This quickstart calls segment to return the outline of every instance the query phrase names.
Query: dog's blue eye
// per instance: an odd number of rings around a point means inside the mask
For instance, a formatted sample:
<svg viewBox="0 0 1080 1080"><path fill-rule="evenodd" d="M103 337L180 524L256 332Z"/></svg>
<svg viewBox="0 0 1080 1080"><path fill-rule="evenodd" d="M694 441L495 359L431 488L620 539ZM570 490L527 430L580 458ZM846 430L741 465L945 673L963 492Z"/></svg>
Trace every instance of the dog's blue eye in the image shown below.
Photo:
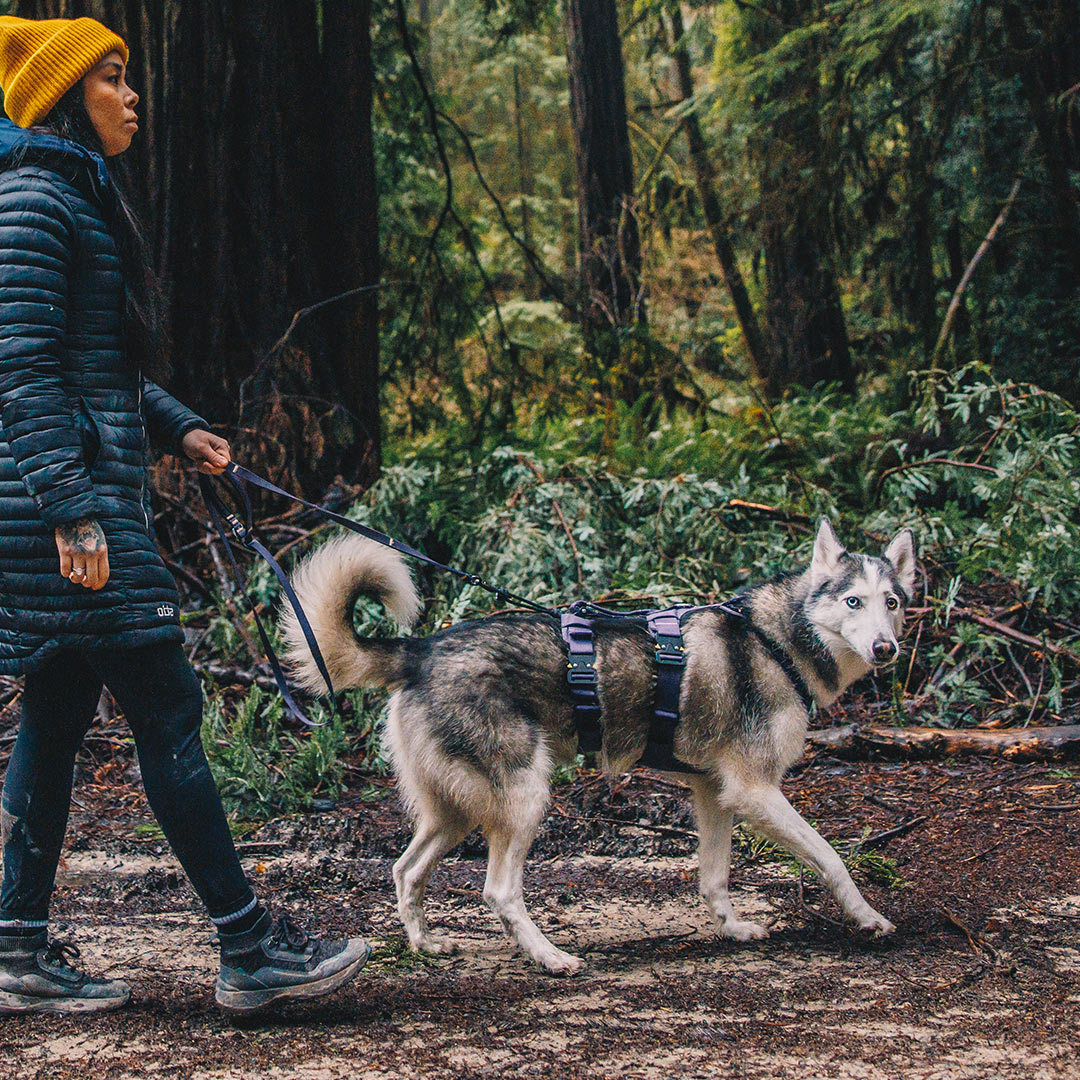
<svg viewBox="0 0 1080 1080"><path fill-rule="evenodd" d="M847 606L852 609L859 609L862 605L861 600L857 597L853 596L849 596L846 600Z"/></svg>

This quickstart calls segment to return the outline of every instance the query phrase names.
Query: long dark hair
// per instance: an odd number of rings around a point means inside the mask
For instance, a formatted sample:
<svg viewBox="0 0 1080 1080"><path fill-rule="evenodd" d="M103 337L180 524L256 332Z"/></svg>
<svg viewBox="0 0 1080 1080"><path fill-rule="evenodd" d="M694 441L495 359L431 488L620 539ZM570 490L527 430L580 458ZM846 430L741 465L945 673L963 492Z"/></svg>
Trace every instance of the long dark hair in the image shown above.
<svg viewBox="0 0 1080 1080"><path fill-rule="evenodd" d="M125 286L125 328L128 359L148 377L158 382L166 381L170 372L165 293L154 267L144 229L126 191L126 177L124 168L114 159L107 159L113 192L111 214L107 214L120 259ZM34 128L76 143L104 158L104 148L86 109L82 81L75 84Z"/></svg>

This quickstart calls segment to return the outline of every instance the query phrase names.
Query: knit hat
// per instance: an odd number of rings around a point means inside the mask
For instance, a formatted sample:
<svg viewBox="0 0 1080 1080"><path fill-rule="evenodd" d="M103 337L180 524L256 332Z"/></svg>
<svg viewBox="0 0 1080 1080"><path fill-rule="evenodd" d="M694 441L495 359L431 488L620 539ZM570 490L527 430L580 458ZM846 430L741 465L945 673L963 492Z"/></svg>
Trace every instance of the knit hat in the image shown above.
<svg viewBox="0 0 1080 1080"><path fill-rule="evenodd" d="M33 20L3 15L0 19L0 86L3 90L5 112L20 127L27 128L44 118L65 93L112 51L119 51L126 65L129 55L127 45L120 37L92 18Z"/></svg>

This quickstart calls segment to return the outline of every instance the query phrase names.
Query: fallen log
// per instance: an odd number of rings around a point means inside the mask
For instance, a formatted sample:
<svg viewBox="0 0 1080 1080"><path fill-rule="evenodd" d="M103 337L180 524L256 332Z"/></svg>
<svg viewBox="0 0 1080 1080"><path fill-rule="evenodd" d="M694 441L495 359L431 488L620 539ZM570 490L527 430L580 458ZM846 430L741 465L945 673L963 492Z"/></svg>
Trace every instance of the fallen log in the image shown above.
<svg viewBox="0 0 1080 1080"><path fill-rule="evenodd" d="M942 729L922 727L889 727L853 724L836 728L813 730L807 736L811 751L824 752L848 760L865 760L879 757L895 759L938 759L953 756L994 756L1019 761L1080 759L1080 725L1002 729Z"/></svg>

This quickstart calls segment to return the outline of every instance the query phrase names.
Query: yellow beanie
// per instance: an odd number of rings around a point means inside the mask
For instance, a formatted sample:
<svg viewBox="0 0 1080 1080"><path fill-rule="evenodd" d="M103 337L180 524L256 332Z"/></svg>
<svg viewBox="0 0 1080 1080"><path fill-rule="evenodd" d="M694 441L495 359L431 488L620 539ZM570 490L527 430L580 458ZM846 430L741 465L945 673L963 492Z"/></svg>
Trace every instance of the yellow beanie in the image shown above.
<svg viewBox="0 0 1080 1080"><path fill-rule="evenodd" d="M5 112L20 127L27 128L44 118L63 95L101 61L109 52L118 51L126 65L129 54L127 46L120 37L92 18L33 20L3 15L0 19L0 86L3 90Z"/></svg>

